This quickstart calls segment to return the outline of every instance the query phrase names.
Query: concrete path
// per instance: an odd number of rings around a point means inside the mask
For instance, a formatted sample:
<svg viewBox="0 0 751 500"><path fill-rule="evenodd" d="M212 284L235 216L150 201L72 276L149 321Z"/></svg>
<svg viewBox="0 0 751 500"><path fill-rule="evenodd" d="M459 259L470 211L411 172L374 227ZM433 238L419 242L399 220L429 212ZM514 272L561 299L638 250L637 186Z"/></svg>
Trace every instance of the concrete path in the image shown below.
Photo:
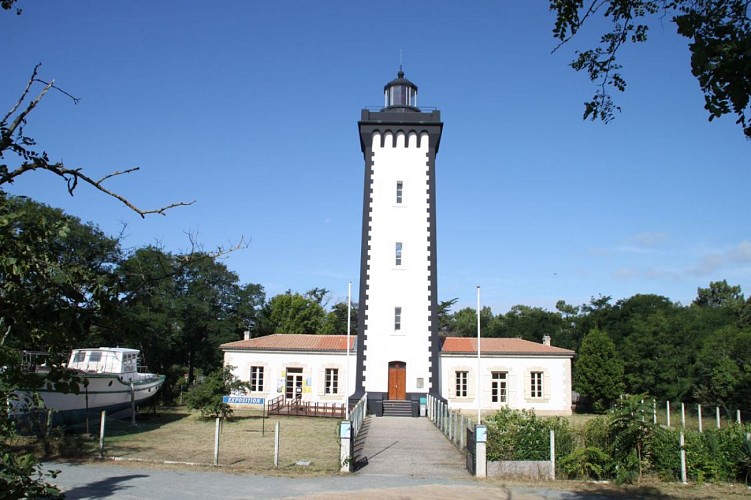
<svg viewBox="0 0 751 500"><path fill-rule="evenodd" d="M471 477L466 469L464 456L435 426L428 418L380 417L368 416L355 443L355 469L358 474L373 475L391 475L442 478L467 478Z"/></svg>

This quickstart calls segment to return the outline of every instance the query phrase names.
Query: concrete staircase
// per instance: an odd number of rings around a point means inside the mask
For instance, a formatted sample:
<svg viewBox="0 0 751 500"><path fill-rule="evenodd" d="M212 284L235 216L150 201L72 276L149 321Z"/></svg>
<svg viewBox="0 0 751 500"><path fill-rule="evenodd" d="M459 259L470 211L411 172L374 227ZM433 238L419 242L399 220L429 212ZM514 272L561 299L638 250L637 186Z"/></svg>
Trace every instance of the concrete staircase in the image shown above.
<svg viewBox="0 0 751 500"><path fill-rule="evenodd" d="M385 400L383 402L383 416L394 417L412 417L412 405L411 401Z"/></svg>

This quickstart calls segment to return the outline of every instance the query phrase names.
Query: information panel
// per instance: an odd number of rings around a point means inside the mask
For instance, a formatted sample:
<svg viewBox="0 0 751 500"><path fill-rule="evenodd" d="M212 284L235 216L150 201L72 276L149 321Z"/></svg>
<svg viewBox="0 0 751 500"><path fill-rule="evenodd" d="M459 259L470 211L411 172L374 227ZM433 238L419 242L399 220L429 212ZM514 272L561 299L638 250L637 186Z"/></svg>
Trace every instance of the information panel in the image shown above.
<svg viewBox="0 0 751 500"><path fill-rule="evenodd" d="M223 396L223 402L229 404L237 404L260 405L265 405L265 399L257 397L237 396Z"/></svg>

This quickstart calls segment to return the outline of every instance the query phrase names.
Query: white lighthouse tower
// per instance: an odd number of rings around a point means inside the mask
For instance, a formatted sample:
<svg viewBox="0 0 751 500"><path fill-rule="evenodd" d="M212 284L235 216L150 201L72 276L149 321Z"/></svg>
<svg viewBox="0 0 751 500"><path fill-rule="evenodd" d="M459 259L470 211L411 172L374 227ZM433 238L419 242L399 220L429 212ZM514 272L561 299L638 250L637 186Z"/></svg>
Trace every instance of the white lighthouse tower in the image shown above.
<svg viewBox="0 0 751 500"><path fill-rule="evenodd" d="M362 110L359 126L361 147L365 162L360 280L356 396L367 391L370 413L382 415L385 407L406 406L416 417L420 399L428 394L440 397L439 355L440 349L437 319L437 276L435 186L435 160L439 147L443 124L438 110L423 111L417 107L417 86L405 78L400 68L398 77L384 86L385 104L379 111Z"/></svg>

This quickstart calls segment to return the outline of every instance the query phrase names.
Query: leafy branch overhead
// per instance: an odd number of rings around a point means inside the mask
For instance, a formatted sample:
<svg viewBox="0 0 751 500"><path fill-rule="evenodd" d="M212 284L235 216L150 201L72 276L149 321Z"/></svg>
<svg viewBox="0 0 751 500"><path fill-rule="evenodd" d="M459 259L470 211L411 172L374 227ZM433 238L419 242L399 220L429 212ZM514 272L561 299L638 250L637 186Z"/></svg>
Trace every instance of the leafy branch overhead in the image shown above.
<svg viewBox="0 0 751 500"><path fill-rule="evenodd" d="M608 123L620 109L614 102L610 93L613 89L624 92L627 85L616 57L620 49L628 43L641 43L647 41L649 18L660 20L668 18L676 25L678 34L690 40L691 69L703 93L710 121L726 114L734 114L746 137L751 139L751 19L749 15L750 0L596 0L550 0L550 9L557 15L552 34L561 41L554 51L571 40L589 20L599 13L611 24L610 30L601 36L599 46L578 52L571 65L577 71L584 70L597 86L594 96L585 105L584 118L598 119Z"/></svg>
<svg viewBox="0 0 751 500"><path fill-rule="evenodd" d="M91 177L80 168L68 168L61 162L51 162L47 152L37 148L36 141L25 133L24 128L31 113L51 89L55 90L69 97L77 104L80 100L54 85L54 81L48 82L39 79L38 74L40 66L38 63L19 98L0 122L0 184L0 190L4 185L13 183L16 178L28 172L36 170L45 170L53 173L66 180L68 193L72 196L79 183L83 182L116 199L143 217L149 214L158 214L165 215L166 211L174 207L190 205L194 202L178 202L154 209L141 209L122 195L110 189L105 183L113 178L138 171L138 167L115 171L100 178ZM15 156L18 160L18 164L12 167L5 163L6 154ZM32 100L31 91L35 84L44 85L43 89Z"/></svg>

